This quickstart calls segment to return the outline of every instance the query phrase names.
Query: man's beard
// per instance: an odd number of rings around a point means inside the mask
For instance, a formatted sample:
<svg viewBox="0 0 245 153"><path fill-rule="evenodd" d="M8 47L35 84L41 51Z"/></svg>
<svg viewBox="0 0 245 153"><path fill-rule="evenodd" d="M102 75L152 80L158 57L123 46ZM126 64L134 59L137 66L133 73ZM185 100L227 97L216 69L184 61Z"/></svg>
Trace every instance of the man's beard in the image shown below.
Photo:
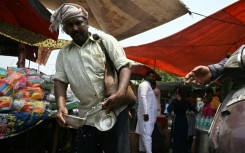
<svg viewBox="0 0 245 153"><path fill-rule="evenodd" d="M75 32L71 34L71 38L72 38L74 42L78 44L83 43L87 40L88 37L89 36L84 33L80 32Z"/></svg>

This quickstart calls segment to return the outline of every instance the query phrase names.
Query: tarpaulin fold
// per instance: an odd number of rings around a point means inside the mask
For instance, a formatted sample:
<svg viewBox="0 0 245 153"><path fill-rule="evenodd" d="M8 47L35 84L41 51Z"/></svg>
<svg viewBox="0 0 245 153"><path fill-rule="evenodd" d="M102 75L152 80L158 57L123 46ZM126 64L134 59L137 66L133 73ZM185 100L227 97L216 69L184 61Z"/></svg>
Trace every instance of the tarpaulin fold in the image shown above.
<svg viewBox="0 0 245 153"><path fill-rule="evenodd" d="M39 0L43 5L52 10L55 10L64 3L75 3L80 5L84 7L88 11L89 17L89 25L112 35L119 40L122 40L151 29L173 20L189 12L183 3L179 0L125 0L65 0Z"/></svg>
<svg viewBox="0 0 245 153"><path fill-rule="evenodd" d="M184 76L196 66L201 65L207 65L218 62L227 56L227 54L231 54L245 42L245 1L239 1L211 15L191 26L177 33L170 36L151 43L146 44L137 46L125 47L125 51L128 58L137 62L165 71L165 72L179 76Z"/></svg>

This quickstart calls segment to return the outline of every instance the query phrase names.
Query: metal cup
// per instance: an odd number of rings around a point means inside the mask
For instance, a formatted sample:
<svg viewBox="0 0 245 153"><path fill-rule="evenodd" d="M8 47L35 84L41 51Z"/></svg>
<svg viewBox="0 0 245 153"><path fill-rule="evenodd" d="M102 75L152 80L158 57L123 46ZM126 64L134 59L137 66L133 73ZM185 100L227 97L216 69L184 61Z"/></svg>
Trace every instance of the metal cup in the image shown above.
<svg viewBox="0 0 245 153"><path fill-rule="evenodd" d="M116 120L117 119L115 114L112 112L111 112L108 114L107 115L104 109L102 110L101 110L98 112L96 114L94 118L94 123L97 129L101 131L107 131L111 129L115 124Z"/></svg>

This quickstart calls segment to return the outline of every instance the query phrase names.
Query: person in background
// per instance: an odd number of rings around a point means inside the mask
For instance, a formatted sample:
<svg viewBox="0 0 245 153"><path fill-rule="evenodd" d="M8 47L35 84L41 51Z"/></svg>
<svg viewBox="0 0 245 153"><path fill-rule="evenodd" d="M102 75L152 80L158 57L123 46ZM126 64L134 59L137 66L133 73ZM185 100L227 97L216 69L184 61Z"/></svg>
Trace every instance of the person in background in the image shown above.
<svg viewBox="0 0 245 153"><path fill-rule="evenodd" d="M212 107L211 106L211 102L213 98L213 95L209 93L206 93L204 97L203 98L204 103L205 103L202 110L201 114L202 116L206 116L210 117L214 115L214 111Z"/></svg>
<svg viewBox="0 0 245 153"><path fill-rule="evenodd" d="M26 46L25 48L26 45L22 43L19 43L18 46L18 60L16 64L18 68L25 68L25 62L27 51Z"/></svg>
<svg viewBox="0 0 245 153"><path fill-rule="evenodd" d="M135 132L136 125L137 121L137 110L138 104L137 100L134 104L129 107L129 121L130 131ZM137 90L135 85L135 88L132 88L135 95L137 95ZM133 87L132 85L134 84L130 81L131 88L132 87Z"/></svg>
<svg viewBox="0 0 245 153"><path fill-rule="evenodd" d="M157 116L157 102L156 97L152 88L151 85L155 80L155 76L153 71L148 71L144 76L144 81L139 85L138 90L138 101L137 118L136 133L140 134L139 135L139 151L141 152L152 153L152 134L156 120Z"/></svg>
<svg viewBox="0 0 245 153"><path fill-rule="evenodd" d="M221 90L222 89L218 88L215 90L215 93L212 99L211 104L212 109L213 107L214 115L217 110L220 104L220 100Z"/></svg>
<svg viewBox="0 0 245 153"><path fill-rule="evenodd" d="M157 108L158 113L157 114L159 117L161 114L161 102L160 97L161 99L161 93L160 89L156 86L156 81L154 81L151 85L155 95L156 96L157 104L158 107Z"/></svg>
<svg viewBox="0 0 245 153"><path fill-rule="evenodd" d="M185 88L183 87L178 87L176 90L176 92L175 99L169 104L168 111L170 115L173 110L175 116L174 118L172 130L173 134L172 140L173 138L172 150L173 148L173 153L188 153L188 123L186 114L194 114L193 107L192 109L190 103L187 99L187 92Z"/></svg>
<svg viewBox="0 0 245 153"><path fill-rule="evenodd" d="M201 114L202 109L204 105L204 103L202 99L203 98L198 97L197 100L197 111Z"/></svg>
<svg viewBox="0 0 245 153"><path fill-rule="evenodd" d="M54 76L55 96L58 109L56 116L58 123L62 126L68 127L67 126L64 116L68 114L68 111L66 107L66 93L67 87L69 84L74 94L80 101L78 108L79 112L79 116L82 116L97 104L101 103L107 108L107 112L113 111L128 103L124 101L124 99L129 83L131 71L129 67L130 61L126 58L124 50L119 43L113 36L103 33L99 35L115 67L119 73L119 86L117 92L106 99L104 95L105 92L104 87L105 61L105 56L100 46L92 35L88 30L88 13L82 6L71 3L63 3L52 15L50 29L52 31L58 31L60 26L62 26L64 32L72 38L71 42L62 48L59 52L56 63L56 71ZM88 116L85 125L77 131L77 153L130 153L129 140L128 110L126 108L120 112L117 117L117 121L113 128L108 131L101 131L96 128L93 121L94 115Z"/></svg>
<svg viewBox="0 0 245 153"><path fill-rule="evenodd" d="M166 100L164 105L163 114L167 116L168 118L168 112L169 100Z"/></svg>
<svg viewBox="0 0 245 153"><path fill-rule="evenodd" d="M193 141L194 136L196 136L196 115L198 112L196 108L196 98L195 98L193 93L191 92L189 92L187 99L188 100L190 104L189 109L187 112L188 129L188 149L189 153L193 152L192 151L192 147Z"/></svg>

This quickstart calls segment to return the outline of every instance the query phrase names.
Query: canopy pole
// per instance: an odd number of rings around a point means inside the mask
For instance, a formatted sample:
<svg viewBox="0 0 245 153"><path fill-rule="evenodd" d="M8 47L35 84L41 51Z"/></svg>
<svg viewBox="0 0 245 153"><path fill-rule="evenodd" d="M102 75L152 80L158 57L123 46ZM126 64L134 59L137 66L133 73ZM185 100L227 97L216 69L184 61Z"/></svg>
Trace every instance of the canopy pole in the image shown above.
<svg viewBox="0 0 245 153"><path fill-rule="evenodd" d="M38 64L38 66L37 73L40 74L40 64Z"/></svg>
<svg viewBox="0 0 245 153"><path fill-rule="evenodd" d="M28 68L30 68L30 59L29 62Z"/></svg>

